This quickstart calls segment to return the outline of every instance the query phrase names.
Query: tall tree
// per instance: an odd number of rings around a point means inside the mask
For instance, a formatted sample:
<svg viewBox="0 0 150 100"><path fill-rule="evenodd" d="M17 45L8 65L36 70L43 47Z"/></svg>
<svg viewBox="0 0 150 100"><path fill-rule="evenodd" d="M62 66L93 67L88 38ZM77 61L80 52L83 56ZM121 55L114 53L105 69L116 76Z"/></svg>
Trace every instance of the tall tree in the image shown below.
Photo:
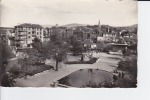
<svg viewBox="0 0 150 100"><path fill-rule="evenodd" d="M52 58L56 60L56 71L58 71L58 63L63 61L66 60L67 56L68 48L68 44L64 41L60 38L62 37L60 37L56 34L52 36L55 38L51 39L52 40L48 42L46 47L49 47L47 48L48 50L49 56L50 54Z"/></svg>
<svg viewBox="0 0 150 100"><path fill-rule="evenodd" d="M8 63L8 59L11 57L12 53L12 52L4 39L1 37L0 40L0 85L3 86L7 86L5 87L10 86L11 86L13 81L12 79L11 81L11 78L7 72L6 71Z"/></svg>
<svg viewBox="0 0 150 100"><path fill-rule="evenodd" d="M73 53L73 55L79 55L81 53L82 54L83 49L83 45L82 41L79 41L76 37L72 36L71 38L70 36L70 44L72 47L72 49L71 49Z"/></svg>

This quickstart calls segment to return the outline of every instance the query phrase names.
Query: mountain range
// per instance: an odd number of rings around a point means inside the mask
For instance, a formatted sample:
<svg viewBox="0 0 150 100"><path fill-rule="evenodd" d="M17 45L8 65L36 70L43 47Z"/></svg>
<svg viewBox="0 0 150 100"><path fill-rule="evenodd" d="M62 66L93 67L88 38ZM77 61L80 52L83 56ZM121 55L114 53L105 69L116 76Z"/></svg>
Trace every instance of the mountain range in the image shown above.
<svg viewBox="0 0 150 100"><path fill-rule="evenodd" d="M86 26L86 24L82 24L74 23L70 23L72 24L61 25L64 27L68 27L68 28L80 26Z"/></svg>
<svg viewBox="0 0 150 100"><path fill-rule="evenodd" d="M73 27L82 26L87 26L87 24L83 24L75 23L70 23L72 24L60 25L60 26L69 28ZM125 28L126 29L133 29L138 27L138 25L136 24L129 26L121 26L123 27L117 26L119 27L115 26L110 26L108 25L106 26L119 28L121 29ZM49 27L50 28L56 25L42 25L44 28ZM105 26L105 25L104 24L104 26Z"/></svg>

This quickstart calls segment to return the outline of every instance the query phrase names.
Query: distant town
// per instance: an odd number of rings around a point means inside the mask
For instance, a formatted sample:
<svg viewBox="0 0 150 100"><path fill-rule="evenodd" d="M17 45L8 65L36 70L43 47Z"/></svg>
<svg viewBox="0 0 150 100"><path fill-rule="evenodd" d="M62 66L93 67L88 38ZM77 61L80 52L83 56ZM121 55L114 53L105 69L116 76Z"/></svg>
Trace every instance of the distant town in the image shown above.
<svg viewBox="0 0 150 100"><path fill-rule="evenodd" d="M55 26L48 27L44 27L38 24L25 23L18 25L14 26L13 28L9 27L0 27L0 36L5 39L8 45L9 45L16 50L21 49L28 48L32 48L32 44L34 39L37 38L41 40L43 42L49 41L51 36L55 35L56 33L59 37L68 38L72 36L76 37L78 40L83 41L85 45L91 45L91 47L96 48L97 48L97 43L100 42L114 43L121 44L132 45L137 43L137 25L134 25L126 27L115 27L107 25L101 25L100 20L97 25L83 25L82 27L82 24L70 24L62 26L55 25ZM89 44L85 42L87 42L88 40Z"/></svg>
<svg viewBox="0 0 150 100"><path fill-rule="evenodd" d="M10 86L33 87L61 87L65 88L72 87L94 87L99 88L103 87L107 88L116 87L136 87L137 81L137 28L137 24L129 26L123 27L116 27L107 25L103 25L99 19L96 25L69 24L60 26L57 24L51 27L47 27L37 24L25 23L11 27L0 27L1 55L2 66L1 71L1 86ZM95 79L97 81L93 81L94 79L86 79L86 75L89 78L87 73L92 73L89 75L95 75ZM76 80L82 78L83 72L87 74L80 80L79 84ZM81 76L76 76L80 74ZM76 79L75 77L80 77Z"/></svg>

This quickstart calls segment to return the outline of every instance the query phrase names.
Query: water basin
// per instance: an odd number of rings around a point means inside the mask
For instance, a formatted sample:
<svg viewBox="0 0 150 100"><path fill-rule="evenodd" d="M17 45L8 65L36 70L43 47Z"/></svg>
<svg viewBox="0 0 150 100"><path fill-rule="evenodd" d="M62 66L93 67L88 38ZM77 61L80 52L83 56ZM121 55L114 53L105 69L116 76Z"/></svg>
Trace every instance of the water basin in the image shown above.
<svg viewBox="0 0 150 100"><path fill-rule="evenodd" d="M78 70L66 76L59 80L58 79L59 84L61 84L73 87L93 87L98 85L101 84L108 82L112 82L113 78L113 74L109 72L98 69L81 69L79 70Z"/></svg>

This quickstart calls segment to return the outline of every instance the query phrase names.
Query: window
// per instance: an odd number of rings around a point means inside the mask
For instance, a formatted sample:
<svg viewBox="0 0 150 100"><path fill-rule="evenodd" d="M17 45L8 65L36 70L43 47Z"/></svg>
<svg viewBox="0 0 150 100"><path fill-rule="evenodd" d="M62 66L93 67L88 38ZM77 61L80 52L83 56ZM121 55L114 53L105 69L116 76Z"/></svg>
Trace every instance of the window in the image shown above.
<svg viewBox="0 0 150 100"><path fill-rule="evenodd" d="M27 44L27 47L30 47L30 44Z"/></svg>
<svg viewBox="0 0 150 100"><path fill-rule="evenodd" d="M31 36L28 36L28 38L31 38Z"/></svg>

